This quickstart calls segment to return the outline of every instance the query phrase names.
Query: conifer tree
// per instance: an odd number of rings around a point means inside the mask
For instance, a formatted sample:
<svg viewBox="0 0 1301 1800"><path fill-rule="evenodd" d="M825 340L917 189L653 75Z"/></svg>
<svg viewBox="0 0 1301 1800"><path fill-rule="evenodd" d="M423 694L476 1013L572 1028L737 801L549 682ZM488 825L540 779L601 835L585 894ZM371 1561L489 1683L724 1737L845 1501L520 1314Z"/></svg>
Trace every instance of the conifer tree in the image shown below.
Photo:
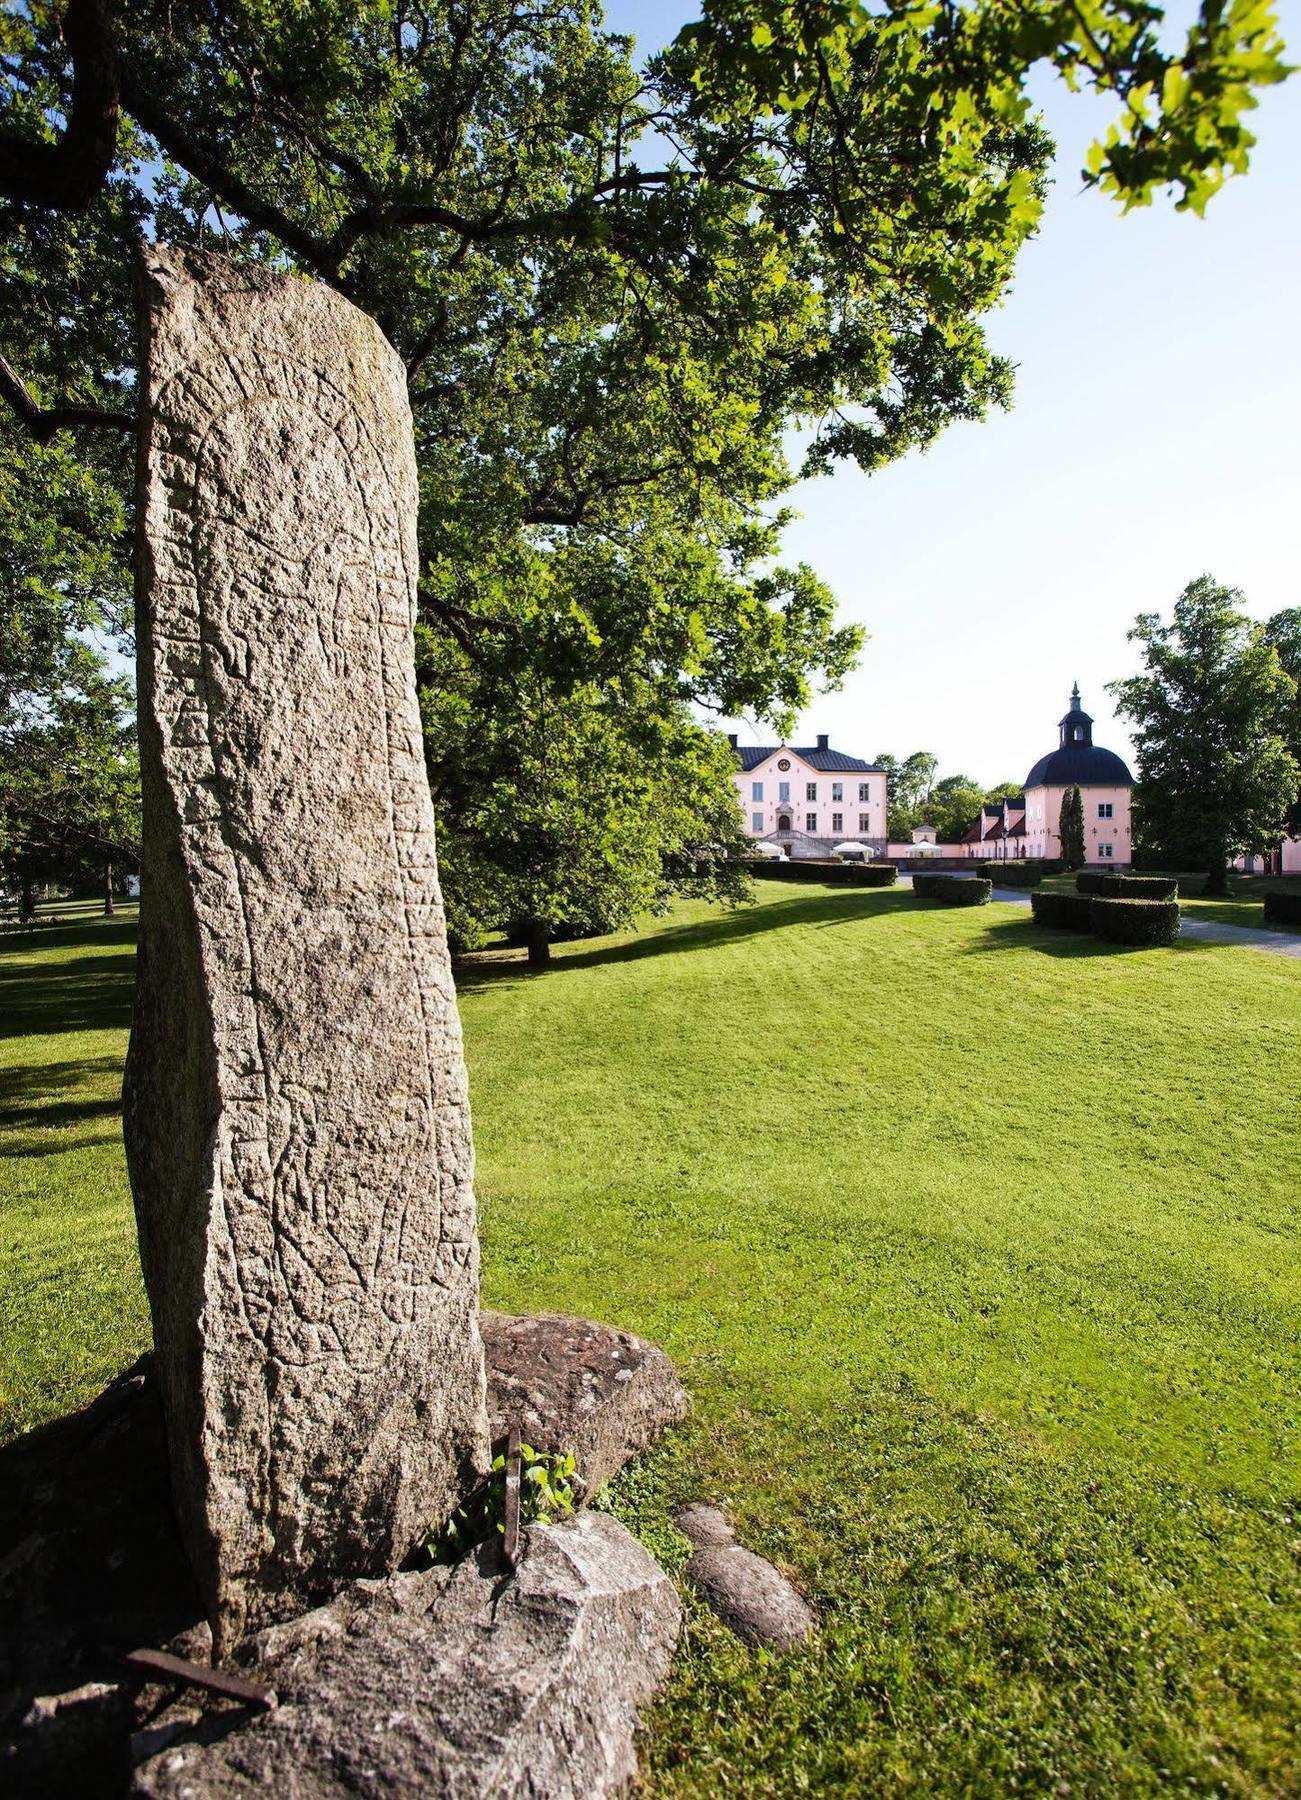
<svg viewBox="0 0 1301 1800"><path fill-rule="evenodd" d="M1076 870L1082 867L1085 861L1084 820L1083 800L1080 788L1075 784L1064 794L1059 819L1059 833L1062 857L1068 870Z"/></svg>

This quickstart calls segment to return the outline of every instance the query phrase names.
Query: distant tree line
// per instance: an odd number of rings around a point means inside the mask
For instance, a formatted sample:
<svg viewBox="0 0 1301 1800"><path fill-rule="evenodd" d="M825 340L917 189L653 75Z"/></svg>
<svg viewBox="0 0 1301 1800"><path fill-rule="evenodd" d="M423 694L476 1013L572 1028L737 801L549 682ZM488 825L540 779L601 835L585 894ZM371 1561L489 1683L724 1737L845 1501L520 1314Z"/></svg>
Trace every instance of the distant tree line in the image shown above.
<svg viewBox="0 0 1301 1800"><path fill-rule="evenodd" d="M987 789L965 774L938 777L939 760L932 752L918 751L902 759L883 752L875 760L887 773L887 828L890 842L906 842L916 827L926 824L934 826L940 842L958 842L980 817L983 805L1021 794L1021 785L1010 781Z"/></svg>

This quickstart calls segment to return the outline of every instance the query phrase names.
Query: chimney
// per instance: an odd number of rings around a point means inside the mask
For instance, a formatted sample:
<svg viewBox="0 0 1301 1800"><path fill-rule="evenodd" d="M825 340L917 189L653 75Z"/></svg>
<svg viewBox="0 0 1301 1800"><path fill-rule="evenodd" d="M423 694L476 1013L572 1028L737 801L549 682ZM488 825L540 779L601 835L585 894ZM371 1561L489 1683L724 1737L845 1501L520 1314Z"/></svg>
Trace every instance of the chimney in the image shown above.
<svg viewBox="0 0 1301 1800"><path fill-rule="evenodd" d="M826 752L829 748L829 734L817 734L816 747L819 752Z"/></svg>
<svg viewBox="0 0 1301 1800"><path fill-rule="evenodd" d="M738 733L730 733L728 736L729 745L735 751L738 747Z"/></svg>

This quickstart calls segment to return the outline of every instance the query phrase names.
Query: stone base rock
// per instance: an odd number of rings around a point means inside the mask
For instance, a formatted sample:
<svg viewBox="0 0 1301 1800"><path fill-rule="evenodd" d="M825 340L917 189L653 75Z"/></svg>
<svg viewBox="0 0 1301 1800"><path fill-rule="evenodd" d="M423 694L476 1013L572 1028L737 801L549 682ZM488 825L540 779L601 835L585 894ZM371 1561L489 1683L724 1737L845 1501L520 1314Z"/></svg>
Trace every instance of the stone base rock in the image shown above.
<svg viewBox="0 0 1301 1800"><path fill-rule="evenodd" d="M635 1774L633 1735L638 1711L664 1678L680 1625L680 1603L672 1583L641 1545L615 1519L588 1513L562 1526L530 1528L525 1556L513 1578L503 1573L495 1544L458 1567L355 1583L329 1605L253 1636L237 1657L241 1669L277 1691L276 1710L257 1715L212 1704L197 1726L185 1719L184 1736L139 1764L132 1792L156 1800L203 1800L207 1796L277 1796L277 1800L322 1800L374 1794L455 1800L531 1795L577 1800L618 1792ZM192 1714L196 1696L188 1692L177 1705ZM166 1734L166 1713L154 1728Z"/></svg>
<svg viewBox="0 0 1301 1800"><path fill-rule="evenodd" d="M791 1583L769 1562L738 1543L725 1516L717 1509L700 1503L683 1507L675 1514L674 1523L697 1547L685 1572L710 1607L729 1628L746 1641L784 1651L807 1642L816 1624L812 1611Z"/></svg>
<svg viewBox="0 0 1301 1800"><path fill-rule="evenodd" d="M480 1321L487 1366L490 1428L498 1449L512 1422L520 1422L523 1440L539 1451L573 1451L589 1496L631 1459L648 1448L665 1429L682 1421L689 1402L671 1361L660 1348L634 1335L584 1319L552 1314L516 1316L484 1311Z"/></svg>
<svg viewBox="0 0 1301 1800"><path fill-rule="evenodd" d="M139 1693L122 1666L125 1651L152 1645L206 1663L212 1654L201 1599L182 1547L172 1508L163 1421L151 1357L143 1357L86 1407L0 1449L0 1790L7 1800L45 1800L52 1794L117 1797L129 1779L127 1739L135 1730L137 1754L191 1725L169 1692ZM523 1418L526 1439L540 1449L573 1449L593 1489L686 1412L686 1397L664 1353L634 1336L577 1319L483 1317L494 1434L504 1436L507 1416Z"/></svg>

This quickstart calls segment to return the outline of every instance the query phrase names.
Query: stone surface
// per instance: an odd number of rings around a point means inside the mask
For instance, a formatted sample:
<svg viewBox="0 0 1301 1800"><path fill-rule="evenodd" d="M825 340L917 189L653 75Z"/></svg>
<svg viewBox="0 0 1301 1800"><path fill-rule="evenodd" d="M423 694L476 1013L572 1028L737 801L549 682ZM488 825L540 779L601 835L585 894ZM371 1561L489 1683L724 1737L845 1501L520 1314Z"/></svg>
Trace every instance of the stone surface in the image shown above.
<svg viewBox="0 0 1301 1800"><path fill-rule="evenodd" d="M222 1656L246 1628L301 1610L350 1578L396 1568L429 1522L446 1515L487 1450L470 1131L460 1033L447 949L413 670L417 480L402 365L373 322L325 287L180 249L147 246L142 286L145 366L141 407L139 641L144 838L138 984L124 1099L126 1138L181 1527Z"/></svg>
<svg viewBox="0 0 1301 1800"><path fill-rule="evenodd" d="M692 1503L678 1509L673 1516L673 1523L679 1531L698 1547L720 1547L732 1544L736 1541L731 1525L719 1509L703 1503Z"/></svg>
<svg viewBox="0 0 1301 1800"><path fill-rule="evenodd" d="M328 1606L248 1638L238 1657L242 1666L275 1689L279 1704L273 1713L257 1715L214 1707L182 1740L145 1759L135 1773L133 1792L157 1800L203 1800L207 1796L277 1796L277 1800L328 1800L353 1795L485 1800L498 1796L545 1795L551 1800L585 1800L619 1791L634 1775L633 1731L638 1711L664 1677L680 1625L680 1605L673 1585L639 1543L616 1520L588 1513L565 1525L529 1530L525 1557L513 1579L503 1576L494 1547L456 1568L353 1584ZM161 1734L170 1724L166 1713L152 1727ZM193 1711L192 1693L177 1706Z"/></svg>
<svg viewBox="0 0 1301 1800"><path fill-rule="evenodd" d="M813 1612L791 1583L769 1562L739 1544L698 1548L687 1563L686 1574L713 1610L736 1634L749 1642L784 1651L807 1641L815 1625Z"/></svg>
<svg viewBox="0 0 1301 1800"><path fill-rule="evenodd" d="M516 1316L485 1312L480 1318L488 1370L490 1426L494 1443L500 1445L513 1421L520 1421L522 1439L538 1451L573 1451L588 1496L686 1414L689 1402L670 1359L656 1346L632 1334L584 1319L552 1314Z"/></svg>

